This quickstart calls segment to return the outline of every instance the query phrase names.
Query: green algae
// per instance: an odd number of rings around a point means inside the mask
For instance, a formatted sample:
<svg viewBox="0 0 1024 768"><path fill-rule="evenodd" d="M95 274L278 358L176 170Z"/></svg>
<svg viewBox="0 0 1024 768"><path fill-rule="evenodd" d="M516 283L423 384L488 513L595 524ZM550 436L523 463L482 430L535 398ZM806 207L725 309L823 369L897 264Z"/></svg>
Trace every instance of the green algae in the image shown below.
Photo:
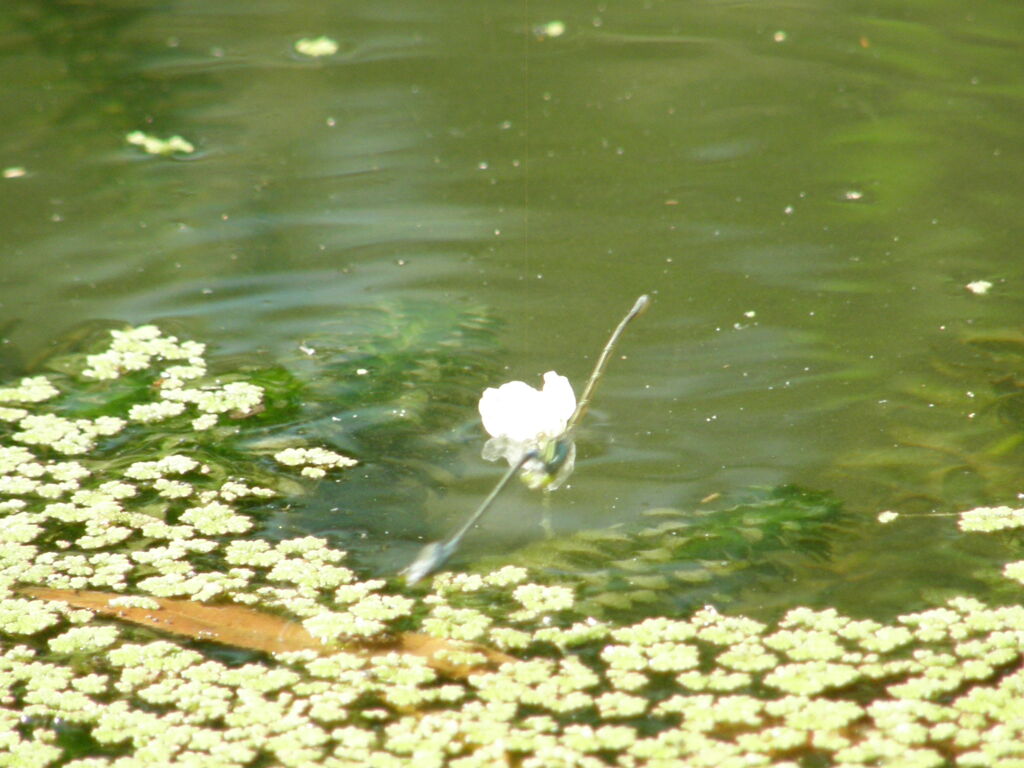
<svg viewBox="0 0 1024 768"><path fill-rule="evenodd" d="M258 429L276 419L276 410L239 379L207 379L202 345L177 341L149 326L112 335L110 349L69 360L57 372L0 389L0 400L26 412L8 415L0 455L0 712L0 765L100 767L169 764L208 766L495 765L805 765L996 766L1024 760L1024 609L960 597L887 623L847 617L834 610L795 608L771 624L711 608L620 622L594 616L593 584L584 577L544 582L545 570L506 564L487 573L441 574L419 600L396 592L386 580L364 580L326 540L310 536L273 542L253 537L262 506L302 486L288 476L310 468L343 475L349 461L322 446L278 446L243 463L244 449L220 444L219 420ZM522 659L463 679L447 678L416 657L391 653L370 659L349 653L249 655L244 664L227 663L201 644L190 647L85 611L19 596L17 586L123 591L124 608L154 609L153 597L227 600L288 613L325 641L418 628L438 637L491 642ZM685 516L672 512L645 530L584 537L598 552L636 550L647 569L706 553ZM702 516L721 551L788 542L783 526L755 504ZM964 513L977 535L1009 535L1005 513ZM789 517L831 522L835 507L806 498ZM146 449L127 458L116 447L125 430ZM452 650L452 664L476 664L481 654ZM180 403L182 411L135 410L162 402ZM1008 563L1006 579L1022 581L1024 565ZM665 537L681 534L683 544L666 555ZM800 541L820 527L787 528ZM279 388L275 400L287 412L294 402ZM70 727L86 737L73 742L62 737ZM270 471L263 456L285 454Z"/></svg>
<svg viewBox="0 0 1024 768"><path fill-rule="evenodd" d="M810 560L828 555L831 537L840 530L845 518L838 501L829 495L790 486L769 489L752 489L736 502L695 510L660 508L646 510L638 521L601 529L584 530L534 542L508 556L494 555L482 557L469 565L475 572L486 573L505 567L511 557L551 583L565 578L576 592L577 610L589 616L626 620L638 612L672 614L694 610L708 603L724 604L732 593L791 576L794 556Z"/></svg>
<svg viewBox="0 0 1024 768"><path fill-rule="evenodd" d="M1021 459L1024 454L1024 339L1019 328L974 330L969 323L962 332L943 334L945 340L929 351L931 371L893 379L893 395L885 401L888 408L901 417L887 420L884 432L869 446L840 459L837 470L844 481L854 480L866 498L884 498L887 506L882 522L937 512L953 514L980 502L993 505L1009 500L1019 491Z"/></svg>

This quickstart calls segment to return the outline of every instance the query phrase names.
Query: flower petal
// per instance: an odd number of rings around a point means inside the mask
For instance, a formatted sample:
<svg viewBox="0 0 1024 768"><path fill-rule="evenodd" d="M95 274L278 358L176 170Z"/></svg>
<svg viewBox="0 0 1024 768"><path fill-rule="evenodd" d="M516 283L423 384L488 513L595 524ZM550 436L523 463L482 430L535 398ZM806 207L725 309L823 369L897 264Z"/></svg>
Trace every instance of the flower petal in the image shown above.
<svg viewBox="0 0 1024 768"><path fill-rule="evenodd" d="M539 410L541 393L520 380L504 384L498 388L487 388L479 403L479 410L484 428L493 437L506 437L518 441L527 440L535 435L534 416Z"/></svg>
<svg viewBox="0 0 1024 768"><path fill-rule="evenodd" d="M575 397L568 379L552 371L545 373L543 390L538 390L521 381L508 382L500 387L486 389L479 403L479 409L484 428L493 437L505 437L512 441L524 443L538 441L545 437L556 437L564 432L568 420L575 408Z"/></svg>
<svg viewBox="0 0 1024 768"><path fill-rule="evenodd" d="M568 421L576 408L576 398L572 387L567 377L558 374L554 371L548 371L543 376L544 384L542 392L544 399L544 405L551 425L558 424L560 425L556 431L547 431L544 433L550 437L554 437L564 432Z"/></svg>

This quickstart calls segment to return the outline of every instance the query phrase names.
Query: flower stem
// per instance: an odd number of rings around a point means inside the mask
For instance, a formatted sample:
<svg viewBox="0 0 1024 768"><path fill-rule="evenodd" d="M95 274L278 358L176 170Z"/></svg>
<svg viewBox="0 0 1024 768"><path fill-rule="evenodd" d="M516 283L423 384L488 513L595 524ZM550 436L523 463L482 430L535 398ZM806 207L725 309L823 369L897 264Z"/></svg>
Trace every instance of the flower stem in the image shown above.
<svg viewBox="0 0 1024 768"><path fill-rule="evenodd" d="M650 298L646 294L640 296L629 311L618 324L602 351L579 400L576 408L567 423L566 435L570 433L588 409L598 382L603 375L612 353L627 325L646 310L650 303Z"/></svg>
<svg viewBox="0 0 1024 768"><path fill-rule="evenodd" d="M402 571L408 585L414 584L439 568L454 554L466 533L475 525L486 512L503 489L528 460L538 457L536 451L528 451L517 462L511 466L476 510L462 526L444 541L432 542L424 546L415 560Z"/></svg>

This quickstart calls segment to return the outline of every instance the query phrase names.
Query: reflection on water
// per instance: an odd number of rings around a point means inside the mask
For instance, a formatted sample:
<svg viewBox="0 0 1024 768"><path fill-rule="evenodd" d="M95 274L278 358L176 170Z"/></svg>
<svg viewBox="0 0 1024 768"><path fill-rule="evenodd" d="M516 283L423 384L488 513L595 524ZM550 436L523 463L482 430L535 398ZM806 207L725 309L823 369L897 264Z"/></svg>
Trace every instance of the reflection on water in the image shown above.
<svg viewBox="0 0 1024 768"><path fill-rule="evenodd" d="M544 8L503 4L350 3L327 14L314 5L186 3L147 7L18 1L0 8L6 102L3 165L25 167L24 177L0 179L5 247L0 296L12 344L29 352L88 319L175 319L227 357L248 353L297 362L334 321L400 304L480 314L504 323L487 344L461 347L457 376L429 379L410 374L446 344L442 322L366 404L349 368L329 362L316 372L350 399L307 425L321 437L360 450L362 475L332 487L286 524L357 541L366 568L388 570L473 508L500 471L481 461L475 399L483 387L557 368L580 386L623 305L649 291L655 306L624 344L579 439L580 459L571 485L550 499L552 524L565 535L639 520L651 508L693 509L704 496L795 484L838 497L855 522L835 542L832 564L816 564L779 602L827 594L856 606L859 592L948 586L935 570L957 571L963 538L934 518L882 528L874 521L878 511L941 511L1014 497L1020 414L999 406L1020 369L1012 356L996 360L965 341L1019 325L1020 288L1014 283L1021 177L1005 172L1017 155L1021 93L1009 0L966 12L955 2L883 4L865 17L838 4L816 9L715 5L560 9L563 37L537 37ZM543 513L537 496L517 487L470 545L478 555L506 548ZM199 148L188 160L147 157L123 140L136 129L181 134ZM322 34L338 39L339 54L313 62L293 53L295 39ZM403 397L421 398L423 418L413 426L398 417ZM995 283L986 297L963 290L975 278ZM421 319L414 311L399 315L410 329ZM352 423L372 415L373 430Z"/></svg>

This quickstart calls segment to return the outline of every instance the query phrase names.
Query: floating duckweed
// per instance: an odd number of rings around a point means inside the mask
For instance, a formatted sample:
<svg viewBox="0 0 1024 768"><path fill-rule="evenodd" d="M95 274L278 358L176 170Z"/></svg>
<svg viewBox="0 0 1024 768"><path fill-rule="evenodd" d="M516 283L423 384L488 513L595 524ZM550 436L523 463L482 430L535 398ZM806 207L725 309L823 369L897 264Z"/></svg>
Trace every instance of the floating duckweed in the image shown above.
<svg viewBox="0 0 1024 768"><path fill-rule="evenodd" d="M98 491L108 497L117 500L129 498L136 496L138 492L134 485L118 480L104 482L98 487Z"/></svg>
<svg viewBox="0 0 1024 768"><path fill-rule="evenodd" d="M594 699L592 695L581 691L571 691L563 695L553 696L550 692L539 689L522 694L522 703L526 705L542 706L552 713L565 715L593 708L594 704Z"/></svg>
<svg viewBox="0 0 1024 768"><path fill-rule="evenodd" d="M125 540L134 533L134 529L123 526L112 526L104 519L87 520L84 533L77 538L76 543L81 549L95 549L110 546Z"/></svg>
<svg viewBox="0 0 1024 768"><path fill-rule="evenodd" d="M241 589L247 586L247 579L244 572L234 570L226 574L204 572L187 574L174 573L142 579L138 584L139 588L157 597L172 597L187 596L196 601L205 601L230 591Z"/></svg>
<svg viewBox="0 0 1024 768"><path fill-rule="evenodd" d="M137 130L127 134L125 140L130 144L141 147L146 153L155 155L192 154L195 150L194 145L177 134L164 139Z"/></svg>
<svg viewBox="0 0 1024 768"><path fill-rule="evenodd" d="M122 372L141 371L149 367L153 360L185 360L192 361L201 357L205 350L205 345L191 341L186 341L179 344L175 336L162 337L160 329L150 324L124 330L111 330L112 343L107 351L97 354L87 356L87 366L82 375L86 378L102 379L116 379Z"/></svg>
<svg viewBox="0 0 1024 768"><path fill-rule="evenodd" d="M266 567L271 567L283 559L285 555L272 547L267 541L257 539L255 540L234 540L228 543L225 553L225 561L230 564Z"/></svg>
<svg viewBox="0 0 1024 768"><path fill-rule="evenodd" d="M159 478L153 482L153 488L160 496L170 499L186 498L194 493L194 489L191 484L177 480L170 480L166 478Z"/></svg>
<svg viewBox="0 0 1024 768"><path fill-rule="evenodd" d="M412 599L397 595L389 595L371 594L348 608L349 613L355 617L384 622L392 620L409 614L415 603Z"/></svg>
<svg viewBox="0 0 1024 768"><path fill-rule="evenodd" d="M803 607L790 609L779 623L780 627L789 628L804 628L817 631L834 633L839 631L851 620L839 614L835 609L828 609L821 611L816 611Z"/></svg>
<svg viewBox="0 0 1024 768"><path fill-rule="evenodd" d="M854 763L878 765L898 765L902 768L936 768L945 764L945 759L936 751L929 749L908 749L898 741L877 736L872 736L855 745L836 752L836 758L842 763Z"/></svg>
<svg viewBox="0 0 1024 768"><path fill-rule="evenodd" d="M323 608L314 596L318 593L314 590L303 590L288 588L279 588L267 586L261 586L253 590L259 604L271 607L286 608L290 614L304 618L308 618L318 615Z"/></svg>
<svg viewBox="0 0 1024 768"><path fill-rule="evenodd" d="M601 695L594 700L601 718L628 718L641 716L647 711L648 701L645 697L631 695L620 691L611 691Z"/></svg>
<svg viewBox="0 0 1024 768"><path fill-rule="evenodd" d="M0 493L16 495L27 495L36 491L39 487L39 483L32 479L21 476L4 476L0 478Z"/></svg>
<svg viewBox="0 0 1024 768"><path fill-rule="evenodd" d="M502 674L510 676L515 682L527 685L535 685L550 679L556 670L552 661L541 659L536 659L518 664L507 670L503 669Z"/></svg>
<svg viewBox="0 0 1024 768"><path fill-rule="evenodd" d="M60 758L63 752L62 748L56 746L35 741L24 740L15 735L10 742L4 745L8 749L7 756L7 765L34 768L48 765Z"/></svg>
<svg viewBox="0 0 1024 768"><path fill-rule="evenodd" d="M186 410L185 404L180 402L160 401L161 402L137 404L130 407L128 416L130 420L143 423L155 423L179 416Z"/></svg>
<svg viewBox="0 0 1024 768"><path fill-rule="evenodd" d="M548 642L563 649L598 642L605 639L609 635L610 629L607 625L596 621L590 620L586 622L578 622L567 628L551 627L540 628L534 632L533 638L539 642Z"/></svg>
<svg viewBox="0 0 1024 768"><path fill-rule="evenodd" d="M649 659L649 670L657 672L678 672L696 667L699 661L699 653L696 647L679 643L661 643L646 647L645 651Z"/></svg>
<svg viewBox="0 0 1024 768"><path fill-rule="evenodd" d="M283 558L276 561L266 577L271 580L292 583L305 588L316 590L338 587L349 584L354 578L352 571L346 567L314 562L297 558ZM365 597L372 590L362 589L350 600L343 600L338 596L338 602L355 602ZM352 585L353 590L359 589L359 585ZM271 557L269 551L265 557ZM280 555L280 550L274 554Z"/></svg>
<svg viewBox="0 0 1024 768"><path fill-rule="evenodd" d="M176 388L163 391L161 396L167 401L183 403L191 403L203 414L237 413L242 415L251 413L262 403L263 391L261 387L242 381L234 381L222 385L200 388Z"/></svg>
<svg viewBox="0 0 1024 768"><path fill-rule="evenodd" d="M512 593L512 597L526 609L517 613L524 618L529 618L542 613L551 613L571 608L574 602L574 594L572 589L562 586L546 586L538 584L524 584L515 588Z"/></svg>
<svg viewBox="0 0 1024 768"><path fill-rule="evenodd" d="M108 599L108 604L113 607L138 608L152 610L159 610L160 606L159 602L152 598L140 595L125 595Z"/></svg>
<svg viewBox="0 0 1024 768"><path fill-rule="evenodd" d="M289 448L278 452L273 456L280 465L292 467L305 465L300 473L313 478L323 477L328 469L340 469L354 466L359 462L355 460L337 453L321 448Z"/></svg>
<svg viewBox="0 0 1024 768"><path fill-rule="evenodd" d="M568 748L581 752L591 752L600 750L602 748L596 742L594 729L590 726L582 725L572 725L565 728L562 735L562 742Z"/></svg>
<svg viewBox="0 0 1024 768"><path fill-rule="evenodd" d="M191 423L192 428L198 432L210 429L217 425L218 419L217 414L205 414L192 420Z"/></svg>
<svg viewBox="0 0 1024 768"><path fill-rule="evenodd" d="M154 480L169 475L181 475L191 472L199 467L199 462L187 456L173 454L156 461L140 461L132 464L124 470L123 476L138 480Z"/></svg>
<svg viewBox="0 0 1024 768"><path fill-rule="evenodd" d="M439 605L432 608L430 615L422 621L422 630L437 637L445 637L458 640L469 641L477 640L483 637L493 622L491 618L474 609L458 609L443 605Z"/></svg>
<svg viewBox="0 0 1024 768"><path fill-rule="evenodd" d="M33 635L57 624L60 620L56 610L51 604L46 604L36 601L27 602L22 600L12 599L0 599L0 631L8 635Z"/></svg>
<svg viewBox="0 0 1024 768"><path fill-rule="evenodd" d="M914 636L904 627L879 626L875 631L858 639L859 645L867 651L886 653L910 643Z"/></svg>
<svg viewBox="0 0 1024 768"><path fill-rule="evenodd" d="M334 55L338 51L339 47L337 42L331 38L326 36L321 36L314 38L302 38L296 41L294 45L295 51L303 55L314 58Z"/></svg>
<svg viewBox="0 0 1024 768"><path fill-rule="evenodd" d="M232 508L218 502L215 502L204 506L190 508L181 515L180 520L185 523L191 524L201 533L208 535L222 535L232 533L242 533L250 529L253 525L252 520L235 512Z"/></svg>
<svg viewBox="0 0 1024 768"><path fill-rule="evenodd" d="M964 677L957 669L930 673L925 677L911 679L904 683L891 685L886 688L887 693L896 699L919 700L935 699L954 691L962 685Z"/></svg>
<svg viewBox="0 0 1024 768"><path fill-rule="evenodd" d="M505 627L491 627L488 633L490 640L499 648L506 650L521 650L529 647L532 641L532 637L530 633L517 629Z"/></svg>
<svg viewBox="0 0 1024 768"><path fill-rule="evenodd" d="M52 414L27 415L17 423L21 430L11 436L16 441L32 445L44 445L66 455L73 455L86 453L93 449L98 438L115 435L123 429L126 423L122 418L102 416L94 420L84 419L71 420Z"/></svg>
<svg viewBox="0 0 1024 768"><path fill-rule="evenodd" d="M487 663L487 657L482 653L468 649L462 649L455 647L442 648L434 653L432 658L438 661L447 663L455 667L462 667L471 668L483 666Z"/></svg>
<svg viewBox="0 0 1024 768"><path fill-rule="evenodd" d="M305 667L314 676L327 679L339 679L352 672L361 670L368 665L369 661L366 657L353 653L339 651L330 655L318 656L307 661Z"/></svg>
<svg viewBox="0 0 1024 768"><path fill-rule="evenodd" d="M23 377L17 387L0 387L0 403L38 403L55 397L61 393L45 376Z"/></svg>
<svg viewBox="0 0 1024 768"><path fill-rule="evenodd" d="M132 561L123 553L101 552L89 555L88 561L93 570L89 579L91 586L120 589L124 587L126 575L132 570ZM142 600L146 599L140 596L136 599Z"/></svg>
<svg viewBox="0 0 1024 768"><path fill-rule="evenodd" d="M225 670L220 665L207 664L192 667L184 671L184 676L199 679L196 671L201 670L203 666L210 666L213 672L206 677L209 682L220 682L242 687L249 691L255 691L263 693L292 689L302 678L293 671L286 669L267 669L264 665L250 664L238 668Z"/></svg>
<svg viewBox="0 0 1024 768"><path fill-rule="evenodd" d="M649 681L648 677L644 674L640 672L629 670L621 670L610 668L605 671L605 676L608 682L614 689L622 691L635 691L647 685Z"/></svg>
<svg viewBox="0 0 1024 768"><path fill-rule="evenodd" d="M684 672L676 676L676 682L684 688L697 691L731 691L749 686L753 680L749 674L741 672L730 672L723 670L714 669L705 674L695 671Z"/></svg>
<svg viewBox="0 0 1024 768"><path fill-rule="evenodd" d="M649 662L647 655L640 649L633 646L621 645L607 645L601 652L601 657L610 669L620 670L641 671L647 669Z"/></svg>
<svg viewBox="0 0 1024 768"><path fill-rule="evenodd" d="M76 678L71 681L71 684L74 689L84 694L101 694L106 692L108 688L109 678L107 675L93 673Z"/></svg>
<svg viewBox="0 0 1024 768"><path fill-rule="evenodd" d="M976 599L964 597L956 597L949 600L947 605L962 615L964 625L972 631L986 631L1012 625L1018 625L1024 627L1024 607L1019 605L990 608Z"/></svg>
<svg viewBox="0 0 1024 768"><path fill-rule="evenodd" d="M951 627L959 623L960 617L958 613L947 608L937 608L928 611L897 617L900 623L914 628L913 633L918 639L924 642L934 642L943 640L949 636Z"/></svg>
<svg viewBox="0 0 1024 768"><path fill-rule="evenodd" d="M369 666L370 670L378 680L389 684L410 685L420 685L432 682L437 679L437 674L428 665L426 659L419 657L408 658L403 654L392 652L371 658Z"/></svg>
<svg viewBox="0 0 1024 768"><path fill-rule="evenodd" d="M198 652L182 648L168 641L155 641L145 644L125 644L108 652L107 658L112 665L119 667L144 667L155 672L178 672L203 660L203 658Z"/></svg>
<svg viewBox="0 0 1024 768"><path fill-rule="evenodd" d="M168 389L180 387L182 381L200 378L206 374L206 367L205 363L201 358L193 357L188 365L175 365L169 366L163 370L161 375L163 379L162 388Z"/></svg>
<svg viewBox="0 0 1024 768"><path fill-rule="evenodd" d="M595 687L600 683L600 679L596 673L575 657L571 656L560 660L559 664L558 673L548 684L553 684L561 692L576 690L583 690Z"/></svg>
<svg viewBox="0 0 1024 768"><path fill-rule="evenodd" d="M46 473L46 469L42 463L31 461L20 465L17 470L19 474L25 477L38 478Z"/></svg>
<svg viewBox="0 0 1024 768"><path fill-rule="evenodd" d="M807 742L807 732L801 729L782 726L765 728L753 733L743 733L738 736L737 740L738 746L761 753L767 753L786 752L806 746ZM784 763L772 762L773 768L780 768Z"/></svg>
<svg viewBox="0 0 1024 768"><path fill-rule="evenodd" d="M1024 582L1024 561L1017 561L1015 562L1008 563L1004 566L1003 575L1007 578L1012 579L1020 582Z"/></svg>
<svg viewBox="0 0 1024 768"><path fill-rule="evenodd" d="M272 489L255 486L250 486L238 481L226 481L221 486L218 492L222 499L230 502L242 498L250 497L255 498L273 498L278 494Z"/></svg>
<svg viewBox="0 0 1024 768"><path fill-rule="evenodd" d="M35 457L33 453L27 449L19 446L0 446L0 474L7 474L18 469L21 465L35 461Z"/></svg>
<svg viewBox="0 0 1024 768"><path fill-rule="evenodd" d="M715 703L715 697L708 694L690 695L675 694L659 703L654 710L655 714L664 715L678 714L682 716L682 720L688 730L710 730L715 725L715 718L712 711Z"/></svg>
<svg viewBox="0 0 1024 768"><path fill-rule="evenodd" d="M698 628L697 635L701 640L718 645L731 645L762 634L766 628L763 623L745 617L723 616L708 605L691 618L691 623Z"/></svg>
<svg viewBox="0 0 1024 768"><path fill-rule="evenodd" d="M504 566L484 576L484 581L487 585L500 588L522 583L528 577L528 573L525 568L514 566Z"/></svg>
<svg viewBox="0 0 1024 768"><path fill-rule="evenodd" d="M303 625L312 636L325 643L347 637L369 637L380 634L386 630L386 626L382 621L360 617L347 612L335 612L322 611L304 620Z"/></svg>
<svg viewBox="0 0 1024 768"><path fill-rule="evenodd" d="M828 661L842 658L846 652L830 633L814 630L798 630L780 629L775 633L763 639L764 644L770 648L783 653L794 661L802 661L819 660Z"/></svg>
<svg viewBox="0 0 1024 768"><path fill-rule="evenodd" d="M762 711L765 705L765 701L746 695L734 695L717 698L715 715L718 722L755 727L760 725L762 721Z"/></svg>
<svg viewBox="0 0 1024 768"><path fill-rule="evenodd" d="M33 522L37 517L29 513L19 513L5 517L0 528L0 541L15 543L29 543L44 531L43 526Z"/></svg>
<svg viewBox="0 0 1024 768"><path fill-rule="evenodd" d="M832 731L841 729L865 715L863 709L855 703L846 701L834 701L826 699L811 699L801 696L788 696L765 704L765 711L771 715L784 718L787 726L809 731L816 730Z"/></svg>
<svg viewBox="0 0 1024 768"><path fill-rule="evenodd" d="M665 642L677 642L691 639L696 636L696 629L692 623L664 618L648 618L637 624L615 629L612 633L612 638L621 643L633 645L652 645Z"/></svg>
<svg viewBox="0 0 1024 768"><path fill-rule="evenodd" d="M1008 506L1001 506L997 507L981 507L960 513L959 526L961 530L971 532L990 532L1007 529L1024 527L1024 508L1012 508Z"/></svg>
<svg viewBox="0 0 1024 768"><path fill-rule="evenodd" d="M133 428L147 443L178 446L178 455L130 465L97 450L79 461L53 461L29 442L0 449L0 491L24 497L0 500L0 633L9 640L26 636L39 647L39 656L22 644L0 654L0 763L85 768L145 762L233 768L254 764L348 766L451 765L455 768L512 763L525 766L793 766L807 762L854 765L1012 765L1024 759L1020 736L1024 713L1024 673L1015 671L1024 641L1024 605L991 607L976 599L954 598L943 608L903 616L891 626L846 618L833 610L794 609L772 627L707 607L686 620L653 618L620 628L590 619L573 601L573 588L527 584L528 571L512 566L486 574L442 574L414 617L415 601L388 593L384 580L362 581L340 563L345 555L314 536L274 543L230 536L232 521L253 522L229 504L274 496L235 465L226 468L202 442L211 438L174 432L173 441L150 439L165 427L139 420ZM228 594L232 601L305 619L306 629L327 642L399 629L488 642L525 658L482 672L485 656L472 648L443 650L428 659L391 653L365 658L354 653L291 652L233 667L162 641L131 645L117 635L122 624L96 620L89 611L17 596L16 583L209 599ZM244 416L260 405L256 388L187 384L207 375L200 349L170 340L153 327L114 335L115 355L89 357L94 380L145 369L160 379L154 388L138 377L110 392L121 398L130 386L195 414L205 402L213 425L229 391L252 397L230 413ZM66 751L31 753L31 744L62 745L49 722L73 722L96 752L73 759ZM152 597L107 595L109 607L159 612ZM627 608L660 585L630 575ZM644 535L641 557L661 563L669 552ZM471 676L447 680L431 666L445 659ZM620 532L598 532L589 542L636 542ZM130 414L155 419L159 403L145 403ZM1004 567L1006 578L1024 582L1024 563ZM24 423L34 410L27 400L13 400ZM326 469L303 453L297 467ZM43 378L39 393L60 394ZM89 551L122 540L118 551ZM638 717L639 734L621 719ZM97 422L66 420L75 429ZM188 495L191 511L173 500Z"/></svg>
<svg viewBox="0 0 1024 768"><path fill-rule="evenodd" d="M332 690L313 694L309 698L309 716L322 723L342 722L348 718L348 706L358 697L354 695L347 695L341 691Z"/></svg>
<svg viewBox="0 0 1024 768"><path fill-rule="evenodd" d="M486 585L482 576L478 574L451 572L441 572L434 577L433 588L436 595L473 593L484 589Z"/></svg>
<svg viewBox="0 0 1024 768"><path fill-rule="evenodd" d="M856 668L846 664L840 664L821 661L810 661L779 666L763 678L765 684L791 694L802 695L813 695L832 688L840 688L857 680L862 675Z"/></svg>
<svg viewBox="0 0 1024 768"><path fill-rule="evenodd" d="M181 573L191 571L191 566L184 560L190 549L196 549L194 541L178 539L171 542L167 546L154 547L144 550L135 551L131 553L131 559L140 564L150 565L164 572L174 572Z"/></svg>
<svg viewBox="0 0 1024 768"><path fill-rule="evenodd" d="M280 541L276 546L281 553L288 555L300 555L308 560L320 562L336 562L344 558L344 553L336 550L332 550L327 547L327 539L313 536L305 536Z"/></svg>
<svg viewBox="0 0 1024 768"><path fill-rule="evenodd" d="M752 642L742 642L720 653L716 658L717 663L727 668L743 672L757 672L766 671L775 667L778 663L778 658L772 653L766 650L760 643Z"/></svg>

